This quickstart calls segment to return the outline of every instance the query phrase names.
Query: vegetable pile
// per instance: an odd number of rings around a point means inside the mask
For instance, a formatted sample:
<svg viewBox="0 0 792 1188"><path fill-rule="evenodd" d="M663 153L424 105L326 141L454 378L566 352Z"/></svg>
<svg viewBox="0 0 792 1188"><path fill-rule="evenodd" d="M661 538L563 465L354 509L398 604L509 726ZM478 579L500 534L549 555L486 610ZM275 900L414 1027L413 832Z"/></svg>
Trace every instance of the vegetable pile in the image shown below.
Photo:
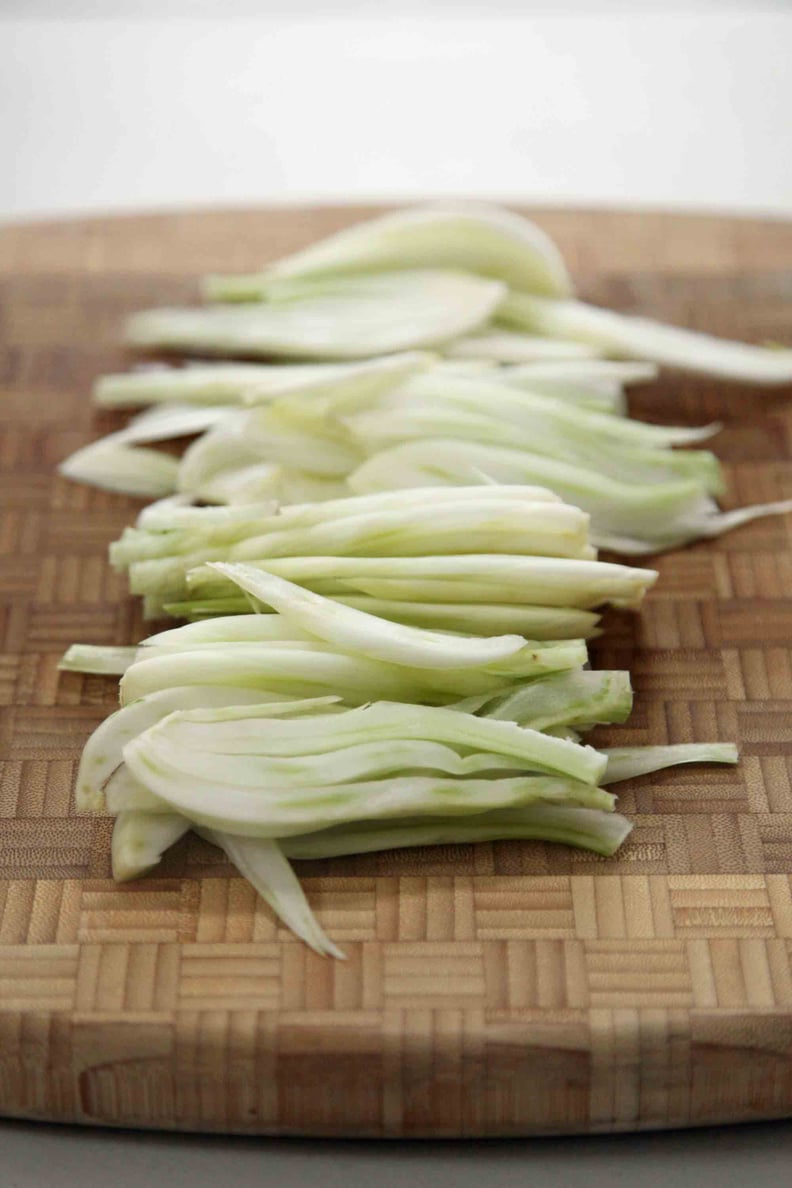
<svg viewBox="0 0 792 1188"><path fill-rule="evenodd" d="M295 584L264 568L243 563L210 562L205 569L269 612L212 617L154 635L134 649L71 648L62 662L66 669L121 672L121 708L98 728L84 750L77 781L77 807L116 815L112 847L114 877L124 880L143 874L191 827L222 848L295 933L318 951L340 955L319 927L288 864L288 857L316 858L404 846L510 838L564 842L607 856L615 851L632 828L602 785L676 763L700 761L737 762L734 746L714 744L598 751L581 743L581 734L596 724L625 721L633 704L628 673L587 671L585 642L580 639L528 640L518 634L459 634L392 621ZM607 598L636 606L655 574L594 561L574 562L531 556L531 564L547 562L560 598L588 602ZM566 564L585 566L590 576L578 587L557 571ZM428 559L490 562L497 574L498 555Z"/></svg>
<svg viewBox="0 0 792 1188"><path fill-rule="evenodd" d="M291 930L319 952L342 956L317 923L288 861L409 846L515 838L561 842L610 856L631 830L607 785L677 763L738 761L730 743L595 750L581 740L594 725L624 722L632 706L629 673L589 671L586 639L596 636L602 607L637 610L657 573L597 559L600 547L627 555L649 554L720 533L757 516L792 510L790 502L720 512L724 479L716 455L700 447L719 427L672 427L640 423L626 416L625 386L654 379L658 363L766 385L792 382L792 352L730 343L577 303L558 250L532 223L504 211L452 207L402 212L350 229L251 276L206 278L204 308L147 311L130 319L127 341L143 349L224 358L102 377L94 394L101 407L145 407L126 427L79 451L60 466L68 477L153 499L110 550L151 620L170 615L191 621L126 648L72 647L62 668L120 675L121 708L97 729L83 752L76 791L78 808L114 814L113 871L118 880L143 875L191 827L221 848ZM150 446L193 436L181 458Z"/></svg>

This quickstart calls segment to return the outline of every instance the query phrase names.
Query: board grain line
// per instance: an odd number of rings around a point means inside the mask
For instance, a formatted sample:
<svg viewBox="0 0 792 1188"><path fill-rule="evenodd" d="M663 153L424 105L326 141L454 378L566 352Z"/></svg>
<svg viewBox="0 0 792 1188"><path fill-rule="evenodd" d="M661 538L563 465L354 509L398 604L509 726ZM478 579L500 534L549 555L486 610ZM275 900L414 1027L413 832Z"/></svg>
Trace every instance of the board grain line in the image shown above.
<svg viewBox="0 0 792 1188"><path fill-rule="evenodd" d="M635 822L634 833L612 861L548 844L507 842L368 855L299 865L313 908L349 958L344 964L322 960L295 940L216 850L192 837L173 848L153 878L119 888L109 877L110 822L76 814L70 789L82 744L117 701L114 681L57 671L58 658L70 641L125 645L146 633L138 606L107 562L106 545L136 513L137 502L65 482L53 471L68 452L123 423L121 414L92 412L88 396L96 374L128 365L118 340L122 316L144 305L194 300L199 273L253 268L371 212L352 208L191 213L6 227L0 234L0 871L0 1109L6 1115L191 1130L385 1136L504 1134L646 1128L783 1116L792 1113L792 518L763 521L657 560L661 578L639 618L609 613L594 663L631 669L637 700L629 724L597 732L603 746L734 738L743 753L738 769L674 769L622 785L620 806ZM792 223L630 213L541 210L535 216L556 237L587 298L740 338L792 342ZM631 396L632 413L648 420L725 423L716 448L726 464L731 504L792 497L792 405L785 396L671 375Z"/></svg>

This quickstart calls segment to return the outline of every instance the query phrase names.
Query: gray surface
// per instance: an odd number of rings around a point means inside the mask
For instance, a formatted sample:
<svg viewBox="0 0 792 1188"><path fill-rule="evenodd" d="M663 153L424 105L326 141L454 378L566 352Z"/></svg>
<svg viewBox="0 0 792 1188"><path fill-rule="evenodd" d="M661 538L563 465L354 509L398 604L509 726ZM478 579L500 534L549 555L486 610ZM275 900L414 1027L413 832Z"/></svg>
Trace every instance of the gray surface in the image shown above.
<svg viewBox="0 0 792 1188"><path fill-rule="evenodd" d="M109 1131L0 1121L0 1183L3 1188L171 1188L248 1188L271 1184L292 1188L316 1184L318 1188L506 1188L524 1184L536 1188L616 1188L629 1185L638 1188L767 1188L789 1184L792 1165L792 1122L652 1134L477 1142L411 1142L391 1143L220 1138Z"/></svg>

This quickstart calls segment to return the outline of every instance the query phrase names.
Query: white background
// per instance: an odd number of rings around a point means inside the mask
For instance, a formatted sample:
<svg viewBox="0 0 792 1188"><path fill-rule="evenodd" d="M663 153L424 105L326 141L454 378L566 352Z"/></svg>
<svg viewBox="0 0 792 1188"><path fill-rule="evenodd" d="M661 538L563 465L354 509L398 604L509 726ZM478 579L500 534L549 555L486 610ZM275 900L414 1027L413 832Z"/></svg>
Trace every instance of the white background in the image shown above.
<svg viewBox="0 0 792 1188"><path fill-rule="evenodd" d="M0 218L82 211L321 200L392 199L453 195L565 202L636 204L792 213L792 8L789 3L755 4L694 0L685 7L647 2L478 0L225 0L0 0Z"/></svg>

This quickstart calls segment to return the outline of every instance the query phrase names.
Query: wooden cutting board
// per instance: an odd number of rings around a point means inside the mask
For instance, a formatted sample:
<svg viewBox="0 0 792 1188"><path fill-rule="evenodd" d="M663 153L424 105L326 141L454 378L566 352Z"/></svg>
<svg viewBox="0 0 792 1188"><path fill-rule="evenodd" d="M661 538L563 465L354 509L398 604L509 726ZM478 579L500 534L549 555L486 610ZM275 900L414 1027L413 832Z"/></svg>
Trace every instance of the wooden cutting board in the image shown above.
<svg viewBox="0 0 792 1188"><path fill-rule="evenodd" d="M349 954L346 964L317 958L278 926L267 908L211 847L192 838L171 851L156 878L118 887L109 879L110 822L76 815L71 790L77 757L89 732L116 703L114 680L57 673L57 659L70 641L129 644L144 634L138 606L108 567L105 547L136 512L136 502L74 485L54 476L57 461L122 418L93 412L88 397L95 376L128 364L119 343L121 317L141 306L193 300L200 272L250 269L372 212L324 209L185 214L10 227L0 234L0 714L0 1112L22 1117L192 1130L380 1136L494 1135L657 1127L775 1117L792 1113L792 609L792 518L768 520L660 559L661 580L640 618L611 615L594 663L633 671L637 707L628 725L599 733L610 745L737 739L744 757L736 770L677 769L621 785L621 806L636 828L617 858L604 861L563 847L515 842L411 851L301 865L300 873L324 926ZM792 342L792 224L687 216L539 211L534 215L557 239L586 297L742 339ZM631 400L638 417L687 423L723 420L717 450L727 463L733 504L792 496L792 396L669 376Z"/></svg>

